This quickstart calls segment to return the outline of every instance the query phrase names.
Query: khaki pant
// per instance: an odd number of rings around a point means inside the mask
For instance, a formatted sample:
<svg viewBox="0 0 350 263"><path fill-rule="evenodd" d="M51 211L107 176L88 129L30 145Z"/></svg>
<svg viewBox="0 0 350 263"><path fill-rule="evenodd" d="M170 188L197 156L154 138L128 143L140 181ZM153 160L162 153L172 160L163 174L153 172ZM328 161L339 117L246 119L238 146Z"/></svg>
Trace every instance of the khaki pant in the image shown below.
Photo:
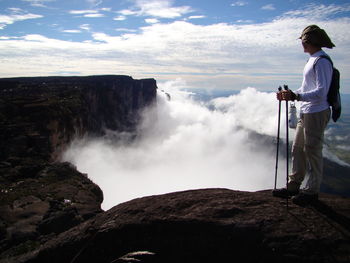
<svg viewBox="0 0 350 263"><path fill-rule="evenodd" d="M309 178L305 190L307 193L314 194L319 193L323 172L323 157L322 152L324 135L324 131L330 118L330 108L321 112L306 114L302 114L296 128L296 132L292 148L292 173L289 177L288 189L293 190L299 188L305 177L307 170L309 170Z"/></svg>

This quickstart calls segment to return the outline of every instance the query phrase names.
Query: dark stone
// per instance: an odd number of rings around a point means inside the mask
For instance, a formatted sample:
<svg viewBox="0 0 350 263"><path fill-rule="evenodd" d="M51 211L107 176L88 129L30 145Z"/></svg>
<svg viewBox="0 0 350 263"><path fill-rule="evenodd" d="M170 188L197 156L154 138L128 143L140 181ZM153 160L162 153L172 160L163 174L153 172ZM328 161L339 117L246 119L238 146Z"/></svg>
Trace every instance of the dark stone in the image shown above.
<svg viewBox="0 0 350 263"><path fill-rule="evenodd" d="M50 206L48 212L44 215L42 220L38 226L38 231L42 234L46 234L55 233L57 234L63 232L80 223L84 220L80 216L75 206L71 206L71 200L66 199L64 202L60 202L53 200L49 202Z"/></svg>
<svg viewBox="0 0 350 263"><path fill-rule="evenodd" d="M0 79L0 137L1 145L0 160L5 160L12 156L18 157L35 156L42 159L54 160L58 158L67 145L75 137L87 134L103 135L106 129L121 131L133 131L140 118L139 113L146 106L156 102L156 81L152 79L135 80L127 76L111 76L63 77L41 77Z"/></svg>
<svg viewBox="0 0 350 263"><path fill-rule="evenodd" d="M223 189L206 189L173 193L164 195L146 197L133 200L119 205L59 235L36 250L7 262L72 262L76 263L87 262L122 262L123 255L137 251L147 251L155 254L142 262L265 262L349 262L350 256L350 199L322 194L318 205L310 207L300 207L290 203L288 211L285 201L271 196L271 191L251 192L242 192Z"/></svg>

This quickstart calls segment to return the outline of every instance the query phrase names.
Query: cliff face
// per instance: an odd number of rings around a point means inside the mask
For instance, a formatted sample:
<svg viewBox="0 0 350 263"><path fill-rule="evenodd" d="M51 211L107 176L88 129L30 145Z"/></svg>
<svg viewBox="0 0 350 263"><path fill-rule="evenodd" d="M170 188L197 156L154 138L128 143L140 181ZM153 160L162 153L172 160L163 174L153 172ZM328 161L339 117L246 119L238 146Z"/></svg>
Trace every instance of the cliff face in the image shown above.
<svg viewBox="0 0 350 263"><path fill-rule="evenodd" d="M90 76L88 77L47 77L0 79L0 134L1 146L0 159L3 160L13 156L19 157L34 156L47 160L55 160L74 136L81 136L87 133L100 135L107 129L122 131L132 131L139 120L139 111L154 102L156 97L156 83L154 79L135 80L126 76Z"/></svg>
<svg viewBox="0 0 350 263"><path fill-rule="evenodd" d="M103 135L106 129L117 131L126 131L131 132L135 129L140 117L140 111L156 101L156 83L154 79L136 80L126 76L90 76L88 77L44 77L0 79L0 259L6 259L31 249L37 245L44 243L56 235L69 229L102 212L101 207L103 196L102 190L85 175L78 172L70 163L56 163L57 159L68 144L73 138L85 135Z"/></svg>

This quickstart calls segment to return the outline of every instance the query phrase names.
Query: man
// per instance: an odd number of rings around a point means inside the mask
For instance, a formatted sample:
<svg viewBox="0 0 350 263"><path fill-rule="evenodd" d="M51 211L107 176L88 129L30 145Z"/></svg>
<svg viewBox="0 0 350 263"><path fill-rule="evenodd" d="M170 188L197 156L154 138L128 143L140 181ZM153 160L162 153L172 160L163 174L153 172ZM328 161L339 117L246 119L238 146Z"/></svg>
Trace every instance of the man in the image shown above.
<svg viewBox="0 0 350 263"><path fill-rule="evenodd" d="M287 188L279 189L273 191L273 195L286 198L291 196L294 203L302 205L318 200L318 195L320 188L323 172L323 158L322 154L324 131L330 118L330 109L327 100L327 96L332 78L333 66L329 60L320 56L328 55L322 49L322 47L331 48L335 47L325 31L315 25L310 25L304 29L300 38L305 52L311 56L304 68L303 75L303 81L301 87L294 92L290 91L282 91L277 93L277 100L294 100L301 101L300 115L292 148L292 173L290 174ZM305 177L307 170L309 170L309 176L306 187L303 191L299 191L301 184Z"/></svg>

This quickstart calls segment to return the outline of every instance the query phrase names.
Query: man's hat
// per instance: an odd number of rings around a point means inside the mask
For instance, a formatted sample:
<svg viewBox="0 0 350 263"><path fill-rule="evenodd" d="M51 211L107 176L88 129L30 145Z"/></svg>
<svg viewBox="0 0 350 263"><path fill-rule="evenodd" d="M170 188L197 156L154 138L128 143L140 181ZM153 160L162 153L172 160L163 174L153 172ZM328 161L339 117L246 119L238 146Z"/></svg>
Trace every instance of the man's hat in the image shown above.
<svg viewBox="0 0 350 263"><path fill-rule="evenodd" d="M331 48L335 47L331 40L325 31L317 26L318 25L310 25L305 28L302 33L299 39L300 39L304 42L305 42L321 47Z"/></svg>

